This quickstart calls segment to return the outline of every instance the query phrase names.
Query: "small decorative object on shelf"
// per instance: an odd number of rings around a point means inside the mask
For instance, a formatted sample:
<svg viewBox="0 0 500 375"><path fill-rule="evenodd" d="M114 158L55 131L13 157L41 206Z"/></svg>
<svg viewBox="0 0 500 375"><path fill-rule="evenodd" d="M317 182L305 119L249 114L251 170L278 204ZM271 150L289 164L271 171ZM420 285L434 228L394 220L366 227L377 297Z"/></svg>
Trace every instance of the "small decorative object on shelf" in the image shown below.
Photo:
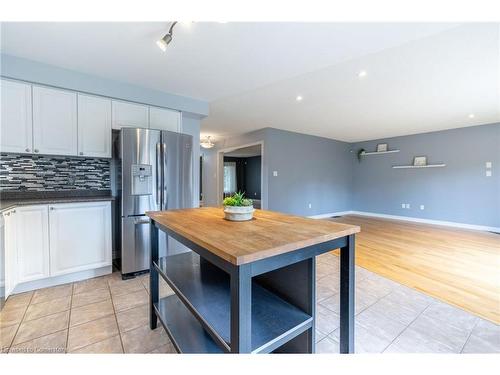
<svg viewBox="0 0 500 375"><path fill-rule="evenodd" d="M361 162L361 159L362 157L365 153L365 149L361 148L363 149L358 150L357 157L358 157L358 161Z"/></svg>
<svg viewBox="0 0 500 375"><path fill-rule="evenodd" d="M253 200L245 198L244 193L238 192L231 196L225 198L223 202L224 208L225 219L231 221L247 221L252 219L254 210L253 205Z"/></svg>
<svg viewBox="0 0 500 375"><path fill-rule="evenodd" d="M388 145L386 144L377 144L377 152L387 152L388 150Z"/></svg>
<svg viewBox="0 0 500 375"><path fill-rule="evenodd" d="M426 156L415 156L414 159L413 165L416 166L422 167L427 165L427 160Z"/></svg>
<svg viewBox="0 0 500 375"><path fill-rule="evenodd" d="M378 144L377 147L376 151L367 152L363 149L358 150L358 160L361 161L361 158L364 156L377 155L395 153L400 152L400 150L399 149L389 150L387 144Z"/></svg>

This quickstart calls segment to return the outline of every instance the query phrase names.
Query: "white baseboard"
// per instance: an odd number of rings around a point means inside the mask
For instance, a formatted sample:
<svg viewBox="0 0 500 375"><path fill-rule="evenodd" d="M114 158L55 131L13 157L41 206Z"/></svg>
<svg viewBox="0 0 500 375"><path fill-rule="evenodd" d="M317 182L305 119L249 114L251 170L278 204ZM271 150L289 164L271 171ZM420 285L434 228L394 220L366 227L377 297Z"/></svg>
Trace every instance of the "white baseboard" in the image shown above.
<svg viewBox="0 0 500 375"><path fill-rule="evenodd" d="M322 214L318 215L308 216L309 218L320 219L329 218L335 216L352 215L356 215L374 217L405 221L428 224L445 226L465 229L494 232L500 233L500 227L495 227L462 223L448 221L436 220L403 216L384 214L376 213L372 212L356 211L341 211L343 212L338 212Z"/></svg>
<svg viewBox="0 0 500 375"><path fill-rule="evenodd" d="M347 215L352 213L352 211L342 211L338 212L335 212L323 214L308 216L308 218L319 219L330 218L336 216L340 216Z"/></svg>
<svg viewBox="0 0 500 375"><path fill-rule="evenodd" d="M79 281L104 275L112 273L112 266L106 266L96 269L88 270L64 275L51 277L39 280L31 281L16 285L16 286L12 294L16 294L24 292L68 283L73 282Z"/></svg>
<svg viewBox="0 0 500 375"><path fill-rule="evenodd" d="M437 220L428 219L411 217L394 215L375 213L371 212L357 211L351 211L350 214L357 215L375 217L390 219L406 221L420 223L452 227L466 229L495 232L500 232L500 227L495 227L462 223L456 222Z"/></svg>

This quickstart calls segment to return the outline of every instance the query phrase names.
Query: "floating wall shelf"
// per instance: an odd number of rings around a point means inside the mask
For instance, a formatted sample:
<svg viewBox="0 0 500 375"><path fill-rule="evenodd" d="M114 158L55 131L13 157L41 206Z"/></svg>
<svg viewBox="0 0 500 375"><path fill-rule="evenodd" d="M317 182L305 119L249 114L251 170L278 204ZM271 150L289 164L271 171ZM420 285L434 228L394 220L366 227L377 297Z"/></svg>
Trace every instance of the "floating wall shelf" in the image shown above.
<svg viewBox="0 0 500 375"><path fill-rule="evenodd" d="M361 154L362 156L375 155L385 154L392 153L396 153L401 151L398 149L396 150L380 151L381 152L374 151L376 152L362 152Z"/></svg>
<svg viewBox="0 0 500 375"><path fill-rule="evenodd" d="M445 164L429 164L431 165L420 166L410 165L392 166L393 169L406 169L423 168L435 168L444 167L447 165Z"/></svg>

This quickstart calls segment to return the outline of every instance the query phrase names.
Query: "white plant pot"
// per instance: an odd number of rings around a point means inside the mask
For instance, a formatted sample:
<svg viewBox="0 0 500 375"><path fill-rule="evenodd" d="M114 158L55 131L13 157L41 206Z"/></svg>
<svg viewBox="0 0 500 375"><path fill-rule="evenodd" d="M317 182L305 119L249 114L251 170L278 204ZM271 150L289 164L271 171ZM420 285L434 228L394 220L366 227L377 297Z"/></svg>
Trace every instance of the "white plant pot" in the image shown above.
<svg viewBox="0 0 500 375"><path fill-rule="evenodd" d="M254 210L253 206L224 206L224 209L225 219L231 221L247 221L252 219Z"/></svg>

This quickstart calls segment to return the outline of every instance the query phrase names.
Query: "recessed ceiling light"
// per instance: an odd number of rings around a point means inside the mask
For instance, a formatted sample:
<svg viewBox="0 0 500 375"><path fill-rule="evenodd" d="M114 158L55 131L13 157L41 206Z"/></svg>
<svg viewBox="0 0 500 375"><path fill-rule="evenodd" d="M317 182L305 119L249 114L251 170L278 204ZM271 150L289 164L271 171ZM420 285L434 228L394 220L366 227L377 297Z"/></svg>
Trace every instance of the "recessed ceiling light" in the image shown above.
<svg viewBox="0 0 500 375"><path fill-rule="evenodd" d="M366 77L367 73L365 70L361 70L358 74L359 79L360 78L362 78Z"/></svg>
<svg viewBox="0 0 500 375"><path fill-rule="evenodd" d="M300 101L299 102L303 100L303 97L299 95L296 97L296 101Z"/></svg>
<svg viewBox="0 0 500 375"><path fill-rule="evenodd" d="M472 113L467 116L471 119L475 118L475 114Z"/></svg>

